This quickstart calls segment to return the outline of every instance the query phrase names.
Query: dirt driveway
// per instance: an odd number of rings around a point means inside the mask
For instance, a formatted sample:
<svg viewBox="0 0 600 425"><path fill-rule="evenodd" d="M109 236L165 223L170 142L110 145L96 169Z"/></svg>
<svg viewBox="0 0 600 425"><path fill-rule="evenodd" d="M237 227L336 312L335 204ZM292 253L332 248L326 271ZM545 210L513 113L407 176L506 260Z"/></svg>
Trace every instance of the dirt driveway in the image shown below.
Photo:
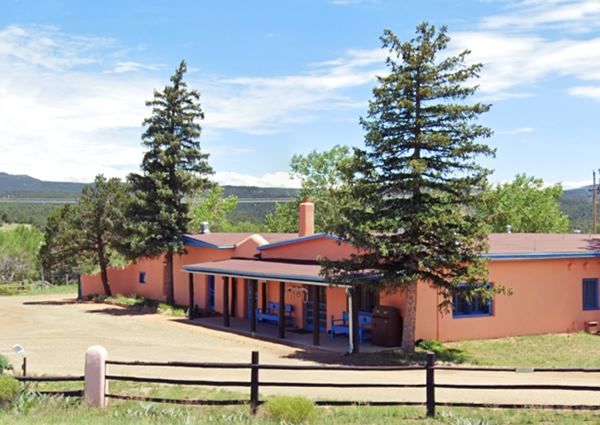
<svg viewBox="0 0 600 425"><path fill-rule="evenodd" d="M89 346L99 344L107 348L110 358L123 360L192 361L221 362L249 362L251 350L260 350L261 363L316 364L310 353L294 348L194 326L168 316L153 314L134 314L119 307L100 304L77 304L71 297L62 295L0 297L0 353L5 355L17 366L22 361L9 349L16 342L25 348L28 361L28 372L34 374L83 374L84 352ZM568 404L600 404L600 394L587 392L452 390L437 389L438 401L467 401L505 403ZM600 374L530 374L438 371L435 378L438 383L505 384L526 383L600 385ZM424 383L424 372L332 372L261 371L261 379L275 381L295 381L397 383ZM424 389L342 389L280 388L262 387L261 392L265 394L281 393L333 399L424 400ZM198 370L163 368L129 368L110 366L111 373L196 379L248 379L249 371Z"/></svg>

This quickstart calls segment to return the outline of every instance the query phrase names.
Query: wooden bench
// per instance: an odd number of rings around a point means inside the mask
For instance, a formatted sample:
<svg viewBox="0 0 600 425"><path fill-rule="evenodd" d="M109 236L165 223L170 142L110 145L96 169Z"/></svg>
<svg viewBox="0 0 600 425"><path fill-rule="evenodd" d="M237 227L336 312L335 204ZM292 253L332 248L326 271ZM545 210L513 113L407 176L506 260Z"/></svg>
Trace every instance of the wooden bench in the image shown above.
<svg viewBox="0 0 600 425"><path fill-rule="evenodd" d="M277 324L279 323L279 304L272 302L268 302L266 311L262 309L257 307L256 316L257 321L262 321ZM284 307L284 312L285 322L286 326L293 326L293 318L292 314L293 310L293 305L285 304Z"/></svg>
<svg viewBox="0 0 600 425"><path fill-rule="evenodd" d="M358 328L359 340L361 343L371 339L372 321L372 317L371 313L359 312L358 321ZM331 318L330 328L329 332L332 338L339 334L349 335L349 317L347 312L342 312L342 319L335 319L333 315Z"/></svg>

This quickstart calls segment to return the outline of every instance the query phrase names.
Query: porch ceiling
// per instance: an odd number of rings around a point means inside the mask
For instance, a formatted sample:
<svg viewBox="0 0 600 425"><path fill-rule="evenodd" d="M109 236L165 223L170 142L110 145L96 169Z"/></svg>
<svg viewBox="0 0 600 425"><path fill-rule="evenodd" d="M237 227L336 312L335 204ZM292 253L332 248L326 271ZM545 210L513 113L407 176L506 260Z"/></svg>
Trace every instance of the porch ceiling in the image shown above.
<svg viewBox="0 0 600 425"><path fill-rule="evenodd" d="M299 283L311 285L326 286L331 285L320 274L321 266L317 264L301 264L289 262L270 261L266 261L246 259L230 259L226 260L216 261L195 264L191 264L183 266L182 270L189 273L197 273L265 280L282 281Z"/></svg>

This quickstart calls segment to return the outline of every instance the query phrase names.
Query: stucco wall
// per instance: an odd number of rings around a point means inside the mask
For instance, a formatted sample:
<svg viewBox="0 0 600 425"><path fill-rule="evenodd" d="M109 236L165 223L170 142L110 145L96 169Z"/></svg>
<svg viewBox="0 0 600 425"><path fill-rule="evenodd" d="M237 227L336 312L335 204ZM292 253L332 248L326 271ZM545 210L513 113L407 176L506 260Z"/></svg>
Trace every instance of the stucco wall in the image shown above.
<svg viewBox="0 0 600 425"><path fill-rule="evenodd" d="M453 318L452 313L442 314L435 308L441 300L435 290L421 284L418 293L417 338L429 339L433 338L448 341L465 339L496 338L511 336L580 331L584 329L584 322L591 320L600 320L600 310L584 311L582 304L582 279L600 277L600 261L588 259L555 259L557 260L517 261L495 261L488 264L490 281L513 289L513 295L495 295L493 302L493 312L491 316Z"/></svg>

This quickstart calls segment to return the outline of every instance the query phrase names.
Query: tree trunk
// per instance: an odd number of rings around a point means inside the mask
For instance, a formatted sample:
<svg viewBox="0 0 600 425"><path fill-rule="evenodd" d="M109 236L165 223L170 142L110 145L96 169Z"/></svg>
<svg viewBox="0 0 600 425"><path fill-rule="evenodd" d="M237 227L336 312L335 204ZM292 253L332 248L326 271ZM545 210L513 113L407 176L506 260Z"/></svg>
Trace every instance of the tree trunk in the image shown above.
<svg viewBox="0 0 600 425"><path fill-rule="evenodd" d="M105 255L103 243L100 241L98 244L98 259L101 272L101 277L102 283L104 290L106 296L112 296L112 294L108 278L108 274L107 270L108 266L108 262Z"/></svg>
<svg viewBox="0 0 600 425"><path fill-rule="evenodd" d="M402 350L406 353L410 353L414 352L415 344L416 322L417 300L417 283L413 283L406 291L406 306L403 319Z"/></svg>
<svg viewBox="0 0 600 425"><path fill-rule="evenodd" d="M174 299L174 285L173 262L173 252L167 251L165 260L166 270L165 281L166 285L166 302L170 305L174 305L175 300Z"/></svg>

